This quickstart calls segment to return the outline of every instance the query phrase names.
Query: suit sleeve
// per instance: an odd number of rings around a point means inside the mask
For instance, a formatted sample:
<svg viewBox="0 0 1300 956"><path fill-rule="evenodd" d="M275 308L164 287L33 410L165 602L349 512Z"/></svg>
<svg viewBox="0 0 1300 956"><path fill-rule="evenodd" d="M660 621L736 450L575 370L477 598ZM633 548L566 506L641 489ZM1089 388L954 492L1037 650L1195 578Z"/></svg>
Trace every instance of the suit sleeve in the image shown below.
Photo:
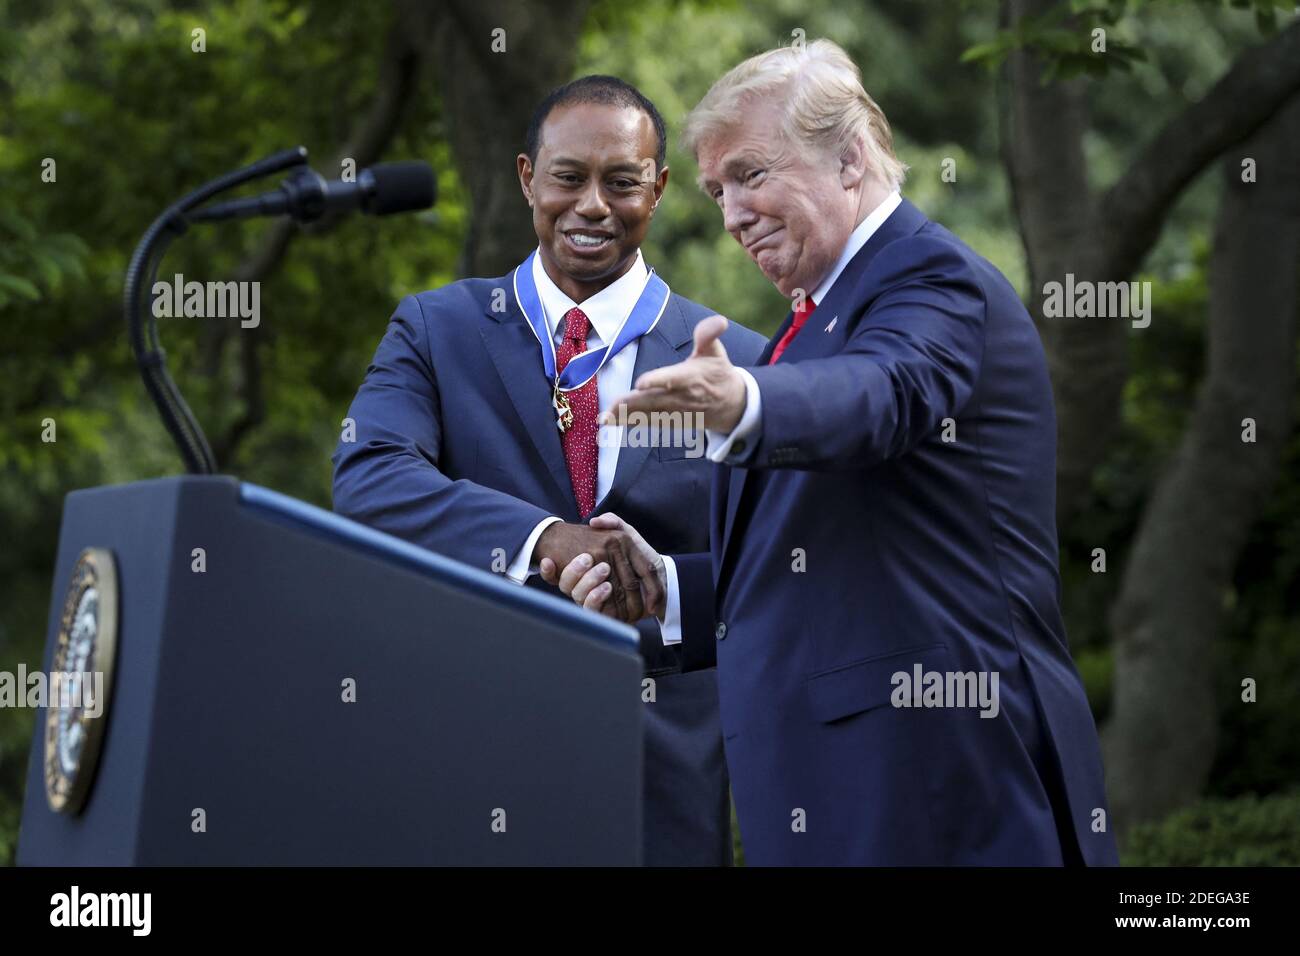
<svg viewBox="0 0 1300 956"><path fill-rule="evenodd" d="M847 470L867 468L909 452L939 428L945 418L957 418L971 396L982 359L986 299L977 276L956 247L939 238L916 236L886 246L860 281L879 289L842 351L837 355L750 369L762 395L761 437L748 456L732 463L749 468L789 467L807 470Z"/></svg>
<svg viewBox="0 0 1300 956"><path fill-rule="evenodd" d="M347 415L355 422L355 441L341 440L334 454L333 496L335 512L484 570L503 572L537 523L549 516L548 511L502 492L463 479L451 480L439 467L443 431L439 387L429 349L427 326L420 301L411 295L399 304Z"/></svg>
<svg viewBox="0 0 1300 956"><path fill-rule="evenodd" d="M680 667L683 672L714 667L716 663L715 626L715 593L711 555L707 552L672 556L677 566L682 618L682 640L680 646Z"/></svg>

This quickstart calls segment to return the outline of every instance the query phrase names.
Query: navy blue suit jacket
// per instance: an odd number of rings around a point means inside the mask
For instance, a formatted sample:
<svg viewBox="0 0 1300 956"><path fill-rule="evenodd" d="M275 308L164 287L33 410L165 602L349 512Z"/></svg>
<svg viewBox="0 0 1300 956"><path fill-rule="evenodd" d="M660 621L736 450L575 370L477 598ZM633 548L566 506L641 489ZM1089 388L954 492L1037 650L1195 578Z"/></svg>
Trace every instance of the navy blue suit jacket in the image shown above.
<svg viewBox="0 0 1300 956"><path fill-rule="evenodd" d="M355 441L341 440L334 454L334 508L343 515L490 572L504 570L538 522L549 515L580 523L537 341L515 302L510 275L493 279L466 279L401 300L348 414L355 422ZM657 700L646 705L646 863L717 864L730 860L729 813L714 674L680 674L679 646L664 647L656 621L638 623L647 672L657 680ZM636 528L656 551L685 558L679 562L684 634L693 627L712 637L713 597L708 535L709 480L713 466L704 457L689 457L685 447L621 447L613 485L595 512L614 511ZM694 326L713 310L673 294L655 328L639 340L634 375L684 360L691 352ZM742 362L755 362L764 344L762 336L735 325L722 338L727 350ZM533 575L528 586L560 592Z"/></svg>
<svg viewBox="0 0 1300 956"><path fill-rule="evenodd" d="M687 637L685 665L717 666L727 762L747 861L758 864L1115 864L1096 730L1081 682L1068 652L1060 608L1054 502L1056 430L1050 384L1040 338L1015 291L995 268L905 200L856 255L776 364L767 366L771 343L753 371L762 395L761 437L737 459L746 467L719 468L714 480L711 560L717 585L715 633L694 627ZM913 674L997 673L1000 709L984 718L977 707L901 707L901 673Z"/></svg>

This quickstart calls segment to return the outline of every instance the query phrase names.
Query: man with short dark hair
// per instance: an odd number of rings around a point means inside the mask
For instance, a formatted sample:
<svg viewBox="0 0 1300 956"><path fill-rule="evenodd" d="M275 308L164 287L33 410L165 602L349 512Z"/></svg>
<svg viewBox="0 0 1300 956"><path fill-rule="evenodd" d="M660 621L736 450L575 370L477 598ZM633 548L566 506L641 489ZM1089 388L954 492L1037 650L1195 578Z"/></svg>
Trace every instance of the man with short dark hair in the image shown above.
<svg viewBox="0 0 1300 956"><path fill-rule="evenodd" d="M600 429L597 416L641 374L688 357L695 325L713 311L676 295L647 268L639 251L668 179L663 119L636 89L614 77L588 76L555 90L538 106L516 165L540 245L512 274L492 279L466 279L401 301L348 415L356 421L356 442L341 442L335 452L334 499L336 511L377 528L529 586L550 587L535 573L568 566L579 554L608 575L599 597L618 618L636 622L655 694L645 705L645 861L650 864L722 865L731 860L728 795L713 673L680 674L682 620L709 620L712 589L708 567L694 560L691 575L679 575L676 556L708 552L708 463L684 446L620 445L618 429ZM645 562L640 535L592 527L586 519L614 509L630 518L663 559ZM732 327L722 340L744 362L755 360L764 341L743 327Z"/></svg>

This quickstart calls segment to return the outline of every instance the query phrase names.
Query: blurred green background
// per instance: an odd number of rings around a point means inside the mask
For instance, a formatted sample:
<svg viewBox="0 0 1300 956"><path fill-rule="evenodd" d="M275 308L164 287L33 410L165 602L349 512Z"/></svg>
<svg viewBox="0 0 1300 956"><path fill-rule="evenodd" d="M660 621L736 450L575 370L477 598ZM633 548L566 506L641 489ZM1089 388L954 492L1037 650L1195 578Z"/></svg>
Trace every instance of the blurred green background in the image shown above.
<svg viewBox="0 0 1300 956"><path fill-rule="evenodd" d="M1300 864L1300 431L1295 427L1297 178L1264 161L1279 155L1300 169L1293 87L1246 86L1248 108L1198 107L1227 75L1249 78L1296 30L1286 3L1009 0L818 0L371 3L250 0L216 3L0 0L0 671L40 667L62 501L69 490L175 473L181 465L134 372L121 319L122 272L144 228L165 205L208 178L287 146L307 145L317 169L338 176L338 160L428 159L437 169L441 196L434 212L297 233L262 222L196 229L172 248L164 275L261 279L262 326L163 319L162 335L173 373L213 442L223 471L329 507L332 451L344 413L399 298L468 274L500 275L529 251L530 219L513 177L528 112L550 86L590 71L621 75L657 103L674 137L685 113L725 69L760 50L826 35L850 51L894 128L899 156L911 167L904 194L1001 268L1038 314L1035 291L1060 263L1086 276L1153 283L1151 327L1124 331L1096 363L1063 340L1053 352L1059 408L1076 408L1087 441L1063 441L1063 454L1080 455L1062 474L1061 559L1068 634L1106 743L1113 820L1129 864ZM786 307L723 229L716 208L693 187L695 167L670 141L670 185L644 252L675 290L770 335ZM0 862L13 862L33 711L0 708ZM1218 433L1211 413L1225 379L1262 403L1260 443L1216 452L1222 471L1199 466ZM1265 368L1233 345L1237 309L1250 309L1250 342L1274 360ZM1242 155L1261 158L1255 192L1233 196ZM1162 170L1179 173L1158 200L1112 186L1159 182ZM1182 134L1164 151L1147 147L1171 126ZM1242 701L1244 677L1257 681L1257 700ZM56 421L57 442L41 441L45 418ZM494 29L504 29L505 51L492 52ZM1107 51L1095 52L1095 29L1106 30ZM1111 359L1123 374L1101 376Z"/></svg>

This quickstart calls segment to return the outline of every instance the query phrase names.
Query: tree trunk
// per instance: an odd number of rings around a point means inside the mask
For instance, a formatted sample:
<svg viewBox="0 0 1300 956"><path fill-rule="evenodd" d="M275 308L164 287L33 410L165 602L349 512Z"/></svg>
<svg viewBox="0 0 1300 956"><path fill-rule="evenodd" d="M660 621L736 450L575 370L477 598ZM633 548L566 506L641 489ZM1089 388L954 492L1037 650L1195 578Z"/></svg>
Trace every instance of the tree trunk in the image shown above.
<svg viewBox="0 0 1300 956"><path fill-rule="evenodd" d="M513 158L523 150L526 129L534 107L552 89L570 79L589 0L552 0L523 4L513 0L446 0L435 35L434 56L452 150L470 197L469 228L458 269L461 275L501 275L512 269L537 243L528 208L521 192ZM494 30L504 30L505 52L493 52Z"/></svg>
<svg viewBox="0 0 1300 956"><path fill-rule="evenodd" d="M1026 252L1030 310L1038 325L1048 357L1058 422L1057 477L1058 513L1064 520L1083 498L1119 422L1119 404L1127 371L1124 321L1088 318L1042 318L1040 311L1043 284L1074 274L1076 281L1124 277L1101 275L1094 227L1095 205L1089 186L1082 141L1088 125L1084 79L1042 83L1043 63L1037 54L1022 49L1010 56L1004 76L1003 154ZM1040 14L1058 5L1058 0L1009 0L1003 13L1011 22Z"/></svg>
<svg viewBox="0 0 1300 956"><path fill-rule="evenodd" d="M1298 96L1252 140L1224 158L1224 190L1210 266L1208 369L1180 447L1143 516L1112 619L1116 650L1113 714L1103 738L1113 822L1121 832L1136 823L1156 819L1200 795L1214 758L1218 694L1226 687L1239 688L1242 675L1217 670L1216 653L1232 571L1260 505L1274 483L1290 427L1294 388L1300 235L1300 100ZM1258 160L1258 183L1242 183L1242 158ZM1256 422L1256 443L1243 442L1243 418Z"/></svg>

